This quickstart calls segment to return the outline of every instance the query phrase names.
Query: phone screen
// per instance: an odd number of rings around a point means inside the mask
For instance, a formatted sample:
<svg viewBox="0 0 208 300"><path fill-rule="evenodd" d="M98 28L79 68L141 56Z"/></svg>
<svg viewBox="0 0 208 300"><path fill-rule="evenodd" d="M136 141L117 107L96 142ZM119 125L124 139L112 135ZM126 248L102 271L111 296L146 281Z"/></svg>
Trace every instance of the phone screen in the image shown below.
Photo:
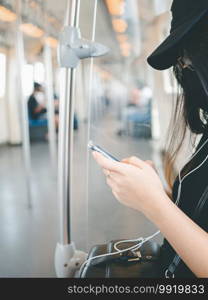
<svg viewBox="0 0 208 300"><path fill-rule="evenodd" d="M101 148L100 146L96 145L91 141L88 143L88 147L93 151L96 151L100 153L107 158L115 161L120 161L108 152Z"/></svg>

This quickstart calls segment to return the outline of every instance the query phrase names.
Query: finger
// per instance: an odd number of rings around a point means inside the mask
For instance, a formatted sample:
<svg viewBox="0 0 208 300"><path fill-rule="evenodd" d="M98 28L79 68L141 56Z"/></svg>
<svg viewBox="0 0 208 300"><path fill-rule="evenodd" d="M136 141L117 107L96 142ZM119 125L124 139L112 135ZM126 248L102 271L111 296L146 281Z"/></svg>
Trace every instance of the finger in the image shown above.
<svg viewBox="0 0 208 300"><path fill-rule="evenodd" d="M108 179L116 186L121 184L123 180L123 175L119 174L120 173L112 172L111 170L111 172L107 170L103 170L103 174L104 173L106 177L106 181Z"/></svg>
<svg viewBox="0 0 208 300"><path fill-rule="evenodd" d="M105 169L103 169L103 172L105 176L109 176L110 175L110 171Z"/></svg>
<svg viewBox="0 0 208 300"><path fill-rule="evenodd" d="M146 163L153 168L155 168L155 166L154 162L150 160L146 160L145 163Z"/></svg>
<svg viewBox="0 0 208 300"><path fill-rule="evenodd" d="M151 165L154 165L153 161L149 160L145 160L145 162Z"/></svg>
<svg viewBox="0 0 208 300"><path fill-rule="evenodd" d="M133 165L137 167L142 168L146 166L146 163L142 160L134 156L131 157L127 158L126 158L122 160L122 162Z"/></svg>
<svg viewBox="0 0 208 300"><path fill-rule="evenodd" d="M153 168L155 168L154 163L150 160L146 160L145 162L150 166Z"/></svg>
<svg viewBox="0 0 208 300"><path fill-rule="evenodd" d="M112 190L112 193L117 200L119 201L119 197L116 191L114 190Z"/></svg>
<svg viewBox="0 0 208 300"><path fill-rule="evenodd" d="M122 173L124 165L125 164L123 164L119 162L114 161L105 157L101 154L95 151L92 152L93 156L98 164L104 169L115 172Z"/></svg>
<svg viewBox="0 0 208 300"><path fill-rule="evenodd" d="M113 190L115 187L115 182L113 181L111 177L107 177L106 180L107 185Z"/></svg>
<svg viewBox="0 0 208 300"><path fill-rule="evenodd" d="M146 161L144 161L158 173L157 169L156 169L155 165L152 161L148 160Z"/></svg>

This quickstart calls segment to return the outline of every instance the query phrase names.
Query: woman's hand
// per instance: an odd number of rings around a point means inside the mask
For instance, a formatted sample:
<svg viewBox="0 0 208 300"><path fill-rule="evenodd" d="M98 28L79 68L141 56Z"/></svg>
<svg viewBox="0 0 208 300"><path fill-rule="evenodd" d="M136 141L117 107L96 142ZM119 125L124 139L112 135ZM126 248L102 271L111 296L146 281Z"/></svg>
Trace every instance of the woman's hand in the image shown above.
<svg viewBox="0 0 208 300"><path fill-rule="evenodd" d="M104 173L106 176L107 183L111 188L114 195L119 201L127 206L142 212L147 215L151 214L156 206L163 204L164 199L167 200L167 197L160 179L156 171L153 166L152 162L148 161L146 162L139 159L140 158L133 157L125 159L121 162L115 162L106 158L102 155L96 152L93 152L93 155L98 164L103 168Z"/></svg>
<svg viewBox="0 0 208 300"><path fill-rule="evenodd" d="M99 165L103 168L107 178L107 182L112 189L114 195L119 201L128 206L144 213L158 228L184 262L197 277L202 278L208 278L208 261L207 257L208 247L208 233L200 227L169 199L164 190L161 182L157 173L152 166L152 163L143 161L134 157L126 159L121 162L116 162L108 159L98 153L94 152L93 154Z"/></svg>
<svg viewBox="0 0 208 300"><path fill-rule="evenodd" d="M123 162L131 165L135 165L137 168L138 166L137 162L138 158L136 157L128 157L130 158L126 158L121 161ZM156 168L153 162L154 161L148 160L146 160L145 163L146 163L151 167L157 172Z"/></svg>

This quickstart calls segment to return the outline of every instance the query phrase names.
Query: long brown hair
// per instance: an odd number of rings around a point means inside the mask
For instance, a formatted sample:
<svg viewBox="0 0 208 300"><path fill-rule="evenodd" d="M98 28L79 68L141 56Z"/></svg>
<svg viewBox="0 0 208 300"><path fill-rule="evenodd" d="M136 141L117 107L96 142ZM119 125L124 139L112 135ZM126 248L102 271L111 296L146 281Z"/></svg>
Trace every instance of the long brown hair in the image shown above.
<svg viewBox="0 0 208 300"><path fill-rule="evenodd" d="M174 74L178 83L178 93L177 98L173 112L168 133L166 154L164 159L165 169L165 176L170 190L172 190L173 183L176 176L174 169L176 160L182 148L184 139L189 128L191 133L196 134L203 134L207 127L208 115L208 27L207 18L200 22L183 42L178 52L178 57L184 57L185 54L192 63L193 70L186 68L182 68L178 61L173 68Z"/></svg>

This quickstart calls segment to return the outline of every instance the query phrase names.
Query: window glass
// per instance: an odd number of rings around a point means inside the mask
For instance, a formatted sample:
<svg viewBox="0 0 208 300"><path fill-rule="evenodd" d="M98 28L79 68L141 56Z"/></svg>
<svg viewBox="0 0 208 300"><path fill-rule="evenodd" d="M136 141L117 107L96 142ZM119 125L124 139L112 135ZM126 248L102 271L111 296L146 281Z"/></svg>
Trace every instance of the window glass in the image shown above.
<svg viewBox="0 0 208 300"><path fill-rule="evenodd" d="M45 77L45 69L43 63L39 62L38 62L34 64L34 81L40 83L41 85L44 81Z"/></svg>
<svg viewBox="0 0 208 300"><path fill-rule="evenodd" d="M24 64L23 75L23 91L25 96L29 96L32 92L33 88L33 66L30 64L26 64L25 66Z"/></svg>
<svg viewBox="0 0 208 300"><path fill-rule="evenodd" d="M6 55L2 53L0 53L0 98L4 97L5 93L6 83Z"/></svg>

